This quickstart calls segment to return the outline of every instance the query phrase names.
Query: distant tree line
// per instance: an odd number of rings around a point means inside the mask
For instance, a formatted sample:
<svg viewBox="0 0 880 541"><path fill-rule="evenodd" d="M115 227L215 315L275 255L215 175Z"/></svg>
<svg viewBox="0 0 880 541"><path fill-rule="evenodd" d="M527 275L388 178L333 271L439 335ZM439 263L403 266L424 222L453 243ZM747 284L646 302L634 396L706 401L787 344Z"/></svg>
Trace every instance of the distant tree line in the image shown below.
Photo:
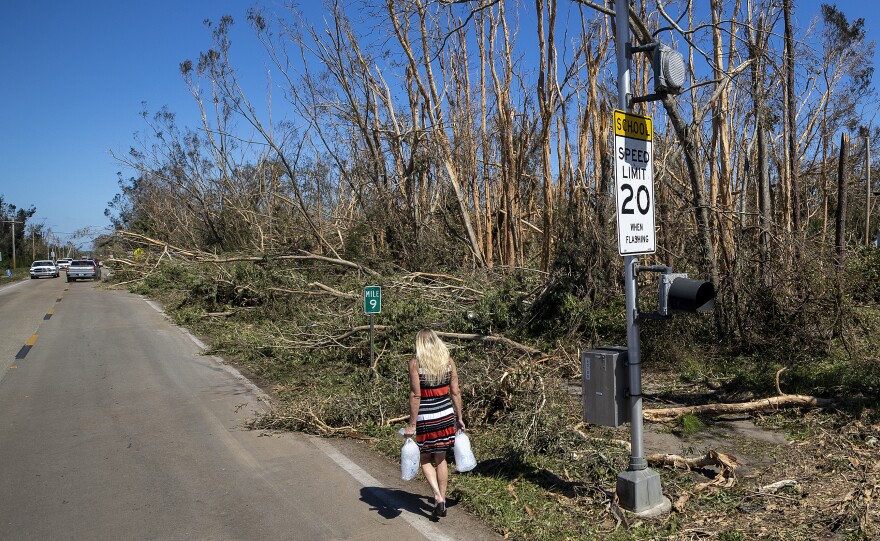
<svg viewBox="0 0 880 541"><path fill-rule="evenodd" d="M209 25L212 46L195 59L182 62L179 70L201 116L201 126L179 126L173 111L142 112L147 128L126 154L116 156L132 170L106 211L115 226L180 246L212 251L272 255L304 251L352 260L388 262L411 270L481 268L503 273L526 267L547 274L547 303L559 290L596 303L619 292L623 266L616 249L611 113L617 106L613 3L582 0L367 0L356 4L329 1L321 25L310 24L294 9L273 15L252 9L247 22L264 47L264 57L252 61L271 66L271 95L249 96L231 57L234 21L229 16ZM792 0L713 0L679 3L635 1L629 16L635 43L660 39L684 53L690 79L682 95L635 107L655 119L654 158L658 251L644 262L661 263L713 280L720 293L715 320L720 335L742 345L756 343L780 321L810 337L820 321L840 320L842 279L848 249L873 239L868 154L876 155L877 127L870 125L874 45L866 39L864 19L851 20L839 8L824 4L804 28L796 25ZM633 57L633 90L636 95L650 94L652 71L648 54Z"/></svg>
<svg viewBox="0 0 880 541"><path fill-rule="evenodd" d="M57 258L78 254L78 248L69 240L63 240L44 223L35 223L33 218L36 213L36 207L32 206L28 208L19 207L12 203L7 202L4 195L0 194L0 255L2 259L0 266L4 270L12 267L13 258L12 253L15 246L15 262L17 268L28 267L32 261L50 258L53 252Z"/></svg>
<svg viewBox="0 0 880 541"><path fill-rule="evenodd" d="M0 265L4 269L12 267L13 243L15 243L17 264L21 265L23 261L30 263L30 243L31 239L28 233L27 238L29 243L25 244L26 234L31 230L28 221L36 212L36 207L21 208L5 200L4 196L0 194L0 234L0 251L3 261ZM40 230L39 239L42 244L42 230ZM28 248L26 254L24 248Z"/></svg>

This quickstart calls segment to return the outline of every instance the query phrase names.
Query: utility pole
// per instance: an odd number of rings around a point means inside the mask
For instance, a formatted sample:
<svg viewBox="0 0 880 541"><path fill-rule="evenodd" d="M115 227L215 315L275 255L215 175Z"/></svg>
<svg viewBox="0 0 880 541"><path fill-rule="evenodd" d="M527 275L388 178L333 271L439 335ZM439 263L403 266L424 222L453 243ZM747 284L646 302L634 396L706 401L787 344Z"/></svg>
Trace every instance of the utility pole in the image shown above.
<svg viewBox="0 0 880 541"><path fill-rule="evenodd" d="M21 222L13 220L4 220L4 223L12 223L12 269L16 269L16 257L15 236L15 223L23 224L25 222Z"/></svg>

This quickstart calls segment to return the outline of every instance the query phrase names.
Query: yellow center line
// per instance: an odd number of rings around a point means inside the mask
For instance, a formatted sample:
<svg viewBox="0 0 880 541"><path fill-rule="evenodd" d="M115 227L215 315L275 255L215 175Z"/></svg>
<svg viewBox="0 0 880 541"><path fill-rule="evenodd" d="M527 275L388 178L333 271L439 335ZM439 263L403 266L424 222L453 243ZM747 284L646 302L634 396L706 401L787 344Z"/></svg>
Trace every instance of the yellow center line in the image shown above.
<svg viewBox="0 0 880 541"><path fill-rule="evenodd" d="M25 344L27 346L32 346L36 343L38 338L38 334L33 334L27 341Z"/></svg>
<svg viewBox="0 0 880 541"><path fill-rule="evenodd" d="M49 309L47 313L50 315L54 315L55 311L54 309Z"/></svg>

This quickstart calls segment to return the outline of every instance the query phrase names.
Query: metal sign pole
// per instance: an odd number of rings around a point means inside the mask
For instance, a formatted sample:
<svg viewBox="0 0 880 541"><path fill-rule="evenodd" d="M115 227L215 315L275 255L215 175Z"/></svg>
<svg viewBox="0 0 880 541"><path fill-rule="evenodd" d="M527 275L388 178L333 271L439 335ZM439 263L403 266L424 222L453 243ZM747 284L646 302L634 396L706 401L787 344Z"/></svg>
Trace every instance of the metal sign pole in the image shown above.
<svg viewBox="0 0 880 541"><path fill-rule="evenodd" d="M628 365L631 432L631 455L629 467L630 471L646 470L647 464L643 449L643 406L641 390L640 328L638 318L638 296L636 267L638 263L635 256L626 256L625 261L625 277Z"/></svg>
<svg viewBox="0 0 880 541"><path fill-rule="evenodd" d="M374 365L374 314L370 312L370 367L372 368Z"/></svg>
<svg viewBox="0 0 880 541"><path fill-rule="evenodd" d="M659 474L648 468L643 449L643 414L641 390L641 371L638 308L637 260L632 254L624 257L625 279L629 395L631 431L631 456L628 470L620 473L617 479L616 490L621 507L641 515L653 515L669 512L672 503L662 495ZM618 70L618 91L619 109L631 113L630 71L631 63L629 52L630 41L629 16L629 0L615 0L617 66ZM616 179L615 189L618 189L619 179Z"/></svg>
<svg viewBox="0 0 880 541"><path fill-rule="evenodd" d="M643 430L640 363L640 337L637 314L637 281L636 270L637 260L635 256L628 255L624 257L625 277L626 313L629 380L631 435L631 451L630 470L644 470L647 466L642 450ZM629 105L630 91L630 77L631 61L627 53L627 47L630 42L627 0L617 0L615 4L616 14L616 46L618 70L618 92L619 108L628 113L632 112Z"/></svg>
<svg viewBox="0 0 880 541"><path fill-rule="evenodd" d="M381 286L366 286L363 293L364 307L364 312L369 315L370 327L370 366L372 370L374 366L374 315L381 312Z"/></svg>

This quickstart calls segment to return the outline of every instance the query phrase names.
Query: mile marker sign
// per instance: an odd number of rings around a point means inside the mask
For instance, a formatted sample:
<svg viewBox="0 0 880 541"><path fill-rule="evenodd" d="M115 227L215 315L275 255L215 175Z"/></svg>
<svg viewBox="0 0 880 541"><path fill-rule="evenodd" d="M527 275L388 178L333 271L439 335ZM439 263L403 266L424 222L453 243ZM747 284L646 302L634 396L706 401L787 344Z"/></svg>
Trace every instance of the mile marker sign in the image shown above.
<svg viewBox="0 0 880 541"><path fill-rule="evenodd" d="M653 131L651 118L615 110L613 114L615 149L615 170L618 244L620 255L650 254L656 251L654 208L652 137Z"/></svg>
<svg viewBox="0 0 880 541"><path fill-rule="evenodd" d="M381 286L366 286L364 289L364 313L369 315L381 313Z"/></svg>

